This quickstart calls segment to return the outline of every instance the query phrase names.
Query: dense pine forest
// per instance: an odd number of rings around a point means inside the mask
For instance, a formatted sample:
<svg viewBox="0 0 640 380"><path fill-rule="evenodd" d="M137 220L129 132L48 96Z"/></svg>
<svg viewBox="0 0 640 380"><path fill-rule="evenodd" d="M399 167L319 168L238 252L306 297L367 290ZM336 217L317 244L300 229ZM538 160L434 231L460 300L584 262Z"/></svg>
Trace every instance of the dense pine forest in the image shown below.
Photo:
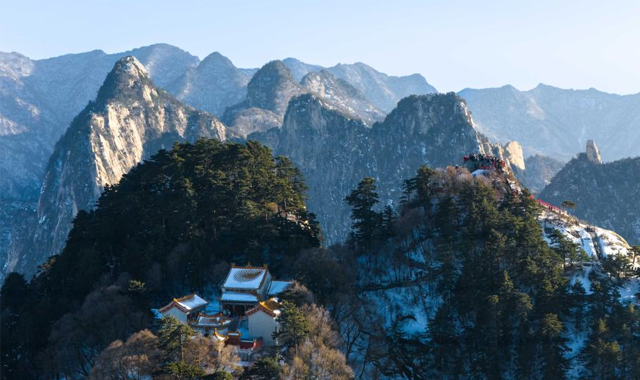
<svg viewBox="0 0 640 380"><path fill-rule="evenodd" d="M404 183L404 195L398 211L377 204L375 181L367 177L346 199L352 207L353 228L347 251L353 252L357 277L350 302L339 301L333 308L347 344L346 354L363 378L400 377L411 379L564 379L568 378L609 379L640 379L640 316L635 305L620 302L619 284L638 274L630 269L621 276L612 277L592 263L581 248L556 231L543 231L537 219L541 209L527 191L512 193L504 176L496 174L473 177L465 169L450 168L436 171L424 167ZM588 281L575 281L593 265L597 268L588 271Z"/></svg>
<svg viewBox="0 0 640 380"><path fill-rule="evenodd" d="M195 291L202 292L206 286L216 287L232 263L269 264L275 274L289 276L304 250L320 246L321 233L312 213L307 213L304 203L305 183L300 173L286 157L274 158L269 149L257 143L229 144L203 139L194 144L176 144L171 151L162 151L133 169L118 184L105 189L93 212L79 212L63 253L53 257L40 268L39 274L28 282L20 275L14 273L8 276L2 288L2 377L20 379L36 378L87 377L99 352L116 339L126 339L129 335L149 326L152 321L151 309L180 294Z"/></svg>
<svg viewBox="0 0 640 380"><path fill-rule="evenodd" d="M63 253L48 260L32 280L12 273L2 286L2 377L9 379L144 379L352 379L404 378L409 379L640 379L640 314L633 304L622 303L618 287L636 273L629 271L612 277L557 231L543 230L537 219L541 209L526 191L513 191L504 174L492 173L474 177L464 168L431 169L424 167L400 185L403 195L395 205L381 205L374 178L365 178L344 200L351 208L352 230L346 243L323 248L320 227L305 205L306 184L299 170L285 157L274 158L271 151L258 143L234 144L202 139L194 144L177 144L132 169L119 184L107 187L93 211L78 213ZM298 284L284 296L279 347L245 371L234 366L234 354L168 319L155 320L150 310L178 294L206 292L219 286L232 263L266 265L278 276L297 279ZM588 281L575 281L588 270Z"/></svg>

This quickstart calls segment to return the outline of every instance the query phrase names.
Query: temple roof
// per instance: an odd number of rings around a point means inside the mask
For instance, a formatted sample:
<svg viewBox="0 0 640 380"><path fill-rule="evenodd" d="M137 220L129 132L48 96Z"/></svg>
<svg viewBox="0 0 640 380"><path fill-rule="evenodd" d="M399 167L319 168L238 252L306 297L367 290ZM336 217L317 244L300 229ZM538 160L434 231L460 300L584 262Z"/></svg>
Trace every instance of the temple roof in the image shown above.
<svg viewBox="0 0 640 380"><path fill-rule="evenodd" d="M210 315L204 314L200 314L197 321L196 325L204 327L222 327L228 325L232 322L232 319L228 317L221 313Z"/></svg>
<svg viewBox="0 0 640 380"><path fill-rule="evenodd" d="M260 302L257 306L247 311L245 315L249 316L259 311L262 311L268 315L274 318L280 315L281 311L282 305L277 298L272 298L267 301Z"/></svg>
<svg viewBox="0 0 640 380"><path fill-rule="evenodd" d="M174 298L170 303L158 310L160 313L164 313L173 307L177 307L177 308L185 313L188 313L194 310L202 307L207 305L209 302L203 299L196 294L192 294L179 298Z"/></svg>
<svg viewBox="0 0 640 380"><path fill-rule="evenodd" d="M235 292L231 292L227 291L222 294L220 301L225 302L231 302L254 303L258 302L257 296L251 294Z"/></svg>
<svg viewBox="0 0 640 380"><path fill-rule="evenodd" d="M232 266L222 288L231 289L256 290L260 288L267 276L268 270L266 267L233 267Z"/></svg>
<svg viewBox="0 0 640 380"><path fill-rule="evenodd" d="M275 296L287 290L293 285L293 281L272 281L269 288L268 293L269 296Z"/></svg>

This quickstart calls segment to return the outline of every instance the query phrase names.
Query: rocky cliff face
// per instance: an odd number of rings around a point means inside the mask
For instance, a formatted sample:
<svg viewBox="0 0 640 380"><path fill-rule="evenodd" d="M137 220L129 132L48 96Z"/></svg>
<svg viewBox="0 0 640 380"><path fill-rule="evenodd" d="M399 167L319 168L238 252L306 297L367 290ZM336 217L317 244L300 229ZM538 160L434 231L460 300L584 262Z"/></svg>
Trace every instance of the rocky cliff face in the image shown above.
<svg viewBox="0 0 640 380"><path fill-rule="evenodd" d="M408 97L399 102L397 107L382 121L369 128L362 122L331 108L324 100L314 95L305 95L292 98L281 129L273 129L265 133L252 134L249 138L259 140L272 147L276 153L289 156L302 170L310 187L308 207L316 213L323 227L324 234L329 243L339 242L346 236L350 226L349 210L343 198L367 175L377 179L382 204L390 204L399 200L402 181L414 175L416 170L424 164L439 167L460 163L463 155L472 152L484 152L482 145L483 139L475 129L464 101L453 94L439 94Z"/></svg>
<svg viewBox="0 0 640 380"><path fill-rule="evenodd" d="M0 53L0 195L13 197L36 196L44 168L56 142L64 132L73 118L86 106L87 102L95 98L98 90L116 61L124 55L135 55L148 69L149 75L162 86L174 81L189 67L196 66L197 58L175 47L160 44L133 50L127 53L107 54L101 51L67 55L50 59L34 61L17 53Z"/></svg>
<svg viewBox="0 0 640 380"><path fill-rule="evenodd" d="M45 168L56 143L76 115L93 99L108 73L119 58L128 54L138 57L140 61L147 65L149 74L156 82L165 85L175 80L188 68L197 65L197 58L175 47L161 44L137 49L127 53L107 54L101 51L67 55L43 60L32 60L17 53L0 53L0 207L4 210L0 215L0 266L4 266L7 259L8 242L12 237L12 229L24 230L28 224L25 209L35 213Z"/></svg>
<svg viewBox="0 0 640 380"><path fill-rule="evenodd" d="M573 201L576 205L575 210L568 210L578 217L590 223L614 230L620 234L632 244L640 244L640 207L638 201L640 194L640 184L637 179L640 168L640 158L625 159L603 164L588 158L587 153L581 153L567 164L552 180L540 194L540 198L552 204L559 205L566 200Z"/></svg>
<svg viewBox="0 0 640 380"><path fill-rule="evenodd" d="M512 166L520 170L525 170L526 168L524 156L522 146L516 141L511 141L506 144L504 148L506 157L510 162Z"/></svg>
<svg viewBox="0 0 640 380"><path fill-rule="evenodd" d="M518 140L523 146L525 157L540 154L564 161L583 151L588 138L593 138L602 148L604 161L608 161L640 155L640 136L637 132L637 127L640 123L640 94L622 96L600 92L594 89L584 90L565 90L541 84L530 91L520 91L511 86L489 89L469 89L461 91L459 95L466 99L480 131L494 141L505 143L511 140Z"/></svg>
<svg viewBox="0 0 640 380"><path fill-rule="evenodd" d="M586 149L586 153L587 159L591 162L595 164L602 164L602 159L599 150L597 146L593 140L588 140L587 143Z"/></svg>
<svg viewBox="0 0 640 380"><path fill-rule="evenodd" d="M130 55L135 56L146 68L149 75L154 82L190 105L221 115L230 105L248 102L233 113L236 134L244 135L255 130L264 130L281 126L288 101L293 96L310 91L298 84L306 74L322 72L323 68L293 59L285 59L285 65L291 68L291 75L279 64L267 65L272 68L257 77L251 93L247 90L249 80L258 70L236 68L229 60L215 52L201 62L198 58L178 48L164 44L157 44L122 53L108 54L98 50L80 54L72 54L44 60L32 60L17 53L0 53L0 206L4 210L0 215L0 267L7 261L7 243L22 231L28 230L29 220L35 218L44 174L55 145L77 114L95 97L105 77L118 59ZM384 118L376 102L389 106L388 111L406 94L428 92L433 90L421 76L399 77L385 76L364 64L334 66L332 75L320 74L321 82L311 81L311 75L307 84L324 93L326 106L363 118L369 123ZM336 76L335 80L328 80L329 75Z"/></svg>
<svg viewBox="0 0 640 380"><path fill-rule="evenodd" d="M223 140L227 137L225 127L213 116L196 110L179 102L153 84L147 71L135 57L125 57L118 61L98 92L97 100L89 104L76 118L56 146L47 168L37 210L37 223L26 236L18 236L12 241L5 270L17 270L29 274L48 256L59 252L64 245L72 220L79 210L91 209L105 185L117 183L126 172L146 157L162 148L168 148L176 141L192 141L200 137L208 137Z"/></svg>

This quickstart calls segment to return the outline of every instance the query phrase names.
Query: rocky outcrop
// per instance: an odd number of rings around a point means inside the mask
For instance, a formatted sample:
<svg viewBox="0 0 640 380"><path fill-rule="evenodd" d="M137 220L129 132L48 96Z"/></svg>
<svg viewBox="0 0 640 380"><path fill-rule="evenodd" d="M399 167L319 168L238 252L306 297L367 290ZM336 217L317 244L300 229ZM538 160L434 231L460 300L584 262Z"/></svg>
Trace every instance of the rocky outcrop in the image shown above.
<svg viewBox="0 0 640 380"><path fill-rule="evenodd" d="M361 120L353 118L330 107L325 100L315 95L302 95L291 100L281 129L273 129L265 133L250 134L249 139L259 140L274 149L276 154L282 154L291 158L304 174L310 189L308 207L317 214L323 228L323 234L329 243L336 243L345 238L350 226L349 209L343 198L367 175L377 179L382 205L398 202L403 180L412 176L419 167L426 164L432 167L442 167L459 163L465 154L473 152L484 153L483 138L473 126L470 114L463 100L452 93L417 96L411 96L400 101L397 107L383 121L368 128Z"/></svg>
<svg viewBox="0 0 640 380"><path fill-rule="evenodd" d="M50 255L59 252L65 243L73 219L79 210L91 209L103 188L109 184L116 184L123 175L142 160L162 148L168 148L176 141L193 141L201 136L224 140L227 136L226 128L213 116L196 110L179 102L153 84L147 71L136 58L129 56L118 61L98 92L97 100L89 104L74 120L65 134L57 144L47 168L37 210L37 225L32 228L28 236L16 236L10 247L7 270L17 270L29 274Z"/></svg>
<svg viewBox="0 0 640 380"><path fill-rule="evenodd" d="M159 44L133 50L125 53L107 54L101 51L67 55L43 60L32 60L17 53L0 53L0 202L5 210L0 215L0 267L4 267L7 259L8 242L17 233L11 233L14 224L22 231L27 219L23 211L36 209L45 168L56 143L78 113L93 99L108 73L119 58L126 55L133 55L146 65L150 76L157 83L165 85L177 79L188 68L196 65L199 59L171 45ZM21 210L19 216L9 210Z"/></svg>
<svg viewBox="0 0 640 380"><path fill-rule="evenodd" d="M505 154L505 158L509 160L511 166L523 171L526 170L525 160L524 157L523 150L520 144L516 141L512 141L508 143L504 146Z"/></svg>
<svg viewBox="0 0 640 380"><path fill-rule="evenodd" d="M591 163L598 164L602 164L602 159L600 155L600 153L597 146L593 140L589 140L587 141L586 150L586 154L587 158Z"/></svg>

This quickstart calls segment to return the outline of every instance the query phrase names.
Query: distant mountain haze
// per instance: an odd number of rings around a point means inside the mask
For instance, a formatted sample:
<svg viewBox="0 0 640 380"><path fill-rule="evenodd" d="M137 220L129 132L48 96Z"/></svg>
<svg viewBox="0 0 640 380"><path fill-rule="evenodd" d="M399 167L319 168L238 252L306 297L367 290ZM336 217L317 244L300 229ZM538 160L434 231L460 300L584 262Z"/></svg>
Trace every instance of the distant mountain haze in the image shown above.
<svg viewBox="0 0 640 380"><path fill-rule="evenodd" d="M484 89L466 89L459 92L460 96L466 99L478 128L492 140L505 143L512 140L517 140L522 144L526 157L539 154L563 161L567 161L583 150L588 140L595 139L603 152L603 161L610 161L640 155L640 94L622 96L602 92L595 89L583 90L567 90L541 84L529 91L520 91L512 86Z"/></svg>

